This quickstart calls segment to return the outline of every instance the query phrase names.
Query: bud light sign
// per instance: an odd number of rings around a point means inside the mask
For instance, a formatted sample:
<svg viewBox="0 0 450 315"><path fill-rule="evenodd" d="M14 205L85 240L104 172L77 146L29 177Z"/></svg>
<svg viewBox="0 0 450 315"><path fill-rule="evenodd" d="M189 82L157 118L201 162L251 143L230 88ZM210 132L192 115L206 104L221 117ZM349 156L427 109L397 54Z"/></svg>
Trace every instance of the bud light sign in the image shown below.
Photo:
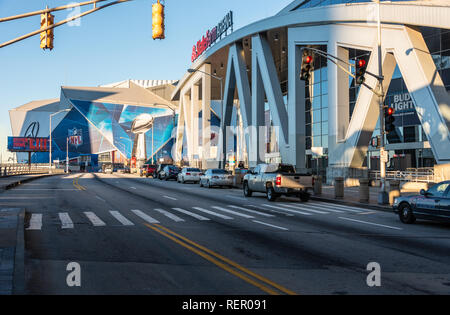
<svg viewBox="0 0 450 315"><path fill-rule="evenodd" d="M68 131L68 141L71 146L74 146L78 148L79 146L83 145L83 140L82 131L83 130L74 128L74 129Z"/></svg>

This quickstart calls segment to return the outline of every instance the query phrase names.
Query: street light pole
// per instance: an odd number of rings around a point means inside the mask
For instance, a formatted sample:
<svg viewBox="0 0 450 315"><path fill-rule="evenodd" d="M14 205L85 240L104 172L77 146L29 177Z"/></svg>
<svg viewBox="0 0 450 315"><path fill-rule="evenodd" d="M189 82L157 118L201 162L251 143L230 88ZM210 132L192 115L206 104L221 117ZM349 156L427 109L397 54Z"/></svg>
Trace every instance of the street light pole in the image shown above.
<svg viewBox="0 0 450 315"><path fill-rule="evenodd" d="M67 137L66 142L66 172L68 175L69 171L69 152L68 148L69 144L69 137Z"/></svg>
<svg viewBox="0 0 450 315"><path fill-rule="evenodd" d="M386 181L386 163L385 156L386 152L385 125L384 95L383 81L382 56L382 40L381 17L381 9L380 0L376 0L377 2L378 19L377 23L378 33L378 66L379 88L379 99L380 121L380 131L381 135L380 154L380 167L381 189L379 193L378 199L378 203L382 205L389 203L389 197L387 192Z"/></svg>
<svg viewBox="0 0 450 315"><path fill-rule="evenodd" d="M188 72L191 73L199 72L207 75L215 79L220 81L221 102L220 119L221 123L220 127L222 134L222 141L224 141L223 138L224 137L223 133L223 127L224 122L223 115L223 78L221 77L216 76L198 69L188 69ZM222 168L222 163L224 167L224 162L222 158L220 158L220 161L219 168Z"/></svg>

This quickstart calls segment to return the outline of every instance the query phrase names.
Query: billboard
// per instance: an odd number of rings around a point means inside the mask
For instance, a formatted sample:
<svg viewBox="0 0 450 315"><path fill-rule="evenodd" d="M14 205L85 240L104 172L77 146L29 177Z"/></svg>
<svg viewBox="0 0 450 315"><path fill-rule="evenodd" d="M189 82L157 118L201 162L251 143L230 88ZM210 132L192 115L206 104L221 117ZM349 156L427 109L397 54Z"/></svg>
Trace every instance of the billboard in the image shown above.
<svg viewBox="0 0 450 315"><path fill-rule="evenodd" d="M8 150L12 152L49 152L49 138L19 137L8 137Z"/></svg>

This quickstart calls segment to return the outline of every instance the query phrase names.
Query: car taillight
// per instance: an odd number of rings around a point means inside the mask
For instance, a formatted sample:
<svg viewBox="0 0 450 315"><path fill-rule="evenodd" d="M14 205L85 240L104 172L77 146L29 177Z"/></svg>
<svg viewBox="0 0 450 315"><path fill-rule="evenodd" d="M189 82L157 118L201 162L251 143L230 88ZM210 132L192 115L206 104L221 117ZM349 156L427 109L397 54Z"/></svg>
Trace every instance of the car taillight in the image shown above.
<svg viewBox="0 0 450 315"><path fill-rule="evenodd" d="M276 186L281 186L281 182L282 180L281 176L277 176L276 181Z"/></svg>
<svg viewBox="0 0 450 315"><path fill-rule="evenodd" d="M192 174L190 173L186 173L187 176L190 176Z"/></svg>

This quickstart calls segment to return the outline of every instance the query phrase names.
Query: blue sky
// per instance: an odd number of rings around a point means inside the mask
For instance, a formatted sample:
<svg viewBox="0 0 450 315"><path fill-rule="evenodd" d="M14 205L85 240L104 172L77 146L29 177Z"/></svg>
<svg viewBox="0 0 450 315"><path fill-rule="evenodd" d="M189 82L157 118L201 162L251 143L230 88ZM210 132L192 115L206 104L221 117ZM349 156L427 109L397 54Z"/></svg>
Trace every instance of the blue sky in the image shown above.
<svg viewBox="0 0 450 315"><path fill-rule="evenodd" d="M293 0L229 0L225 1L197 0L166 0L166 39L162 41L153 41L151 37L151 4L157 0L136 0L105 9L83 18L80 26L63 26L55 29L54 51L44 51L39 48L39 35L7 47L0 49L0 144L3 157L5 156L6 137L11 134L8 110L34 100L54 98L59 98L60 86L92 86L130 79L180 79L190 65L190 60L193 44L209 29L217 24L229 10L234 11L235 30L255 21L274 15ZM66 0L0 0L0 17L4 17L42 9L47 5L51 7L64 5L73 2ZM40 17L36 16L11 22L0 23L0 43L39 29ZM72 12L66 11L55 12L55 21L62 21ZM83 11L92 6L86 6Z"/></svg>

